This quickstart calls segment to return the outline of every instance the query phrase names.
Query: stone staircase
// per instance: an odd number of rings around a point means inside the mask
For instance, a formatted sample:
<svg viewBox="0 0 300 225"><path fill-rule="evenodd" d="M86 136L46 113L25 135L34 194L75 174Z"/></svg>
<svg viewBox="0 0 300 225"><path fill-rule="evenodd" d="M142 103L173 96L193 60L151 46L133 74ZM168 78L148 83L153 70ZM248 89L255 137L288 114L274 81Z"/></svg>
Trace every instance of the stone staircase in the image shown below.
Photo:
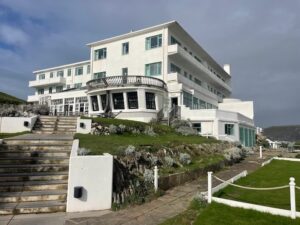
<svg viewBox="0 0 300 225"><path fill-rule="evenodd" d="M54 134L26 134L20 136L4 139L4 143L0 147L0 215L15 214L37 213L56 212L65 211L66 207L66 203L68 180L68 176L69 158L73 139L72 135ZM50 128L42 131L46 133L50 132Z"/></svg>
<svg viewBox="0 0 300 225"><path fill-rule="evenodd" d="M76 131L77 121L77 117L66 117L46 116L39 116L38 120L37 120L33 129L33 133L40 134L74 134Z"/></svg>

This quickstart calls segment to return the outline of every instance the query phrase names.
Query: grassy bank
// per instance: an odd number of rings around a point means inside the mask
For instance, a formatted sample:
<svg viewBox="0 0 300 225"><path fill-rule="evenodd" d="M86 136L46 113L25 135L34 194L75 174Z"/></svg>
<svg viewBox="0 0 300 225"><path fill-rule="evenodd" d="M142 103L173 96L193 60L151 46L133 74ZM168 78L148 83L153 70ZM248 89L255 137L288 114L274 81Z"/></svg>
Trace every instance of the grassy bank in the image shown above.
<svg viewBox="0 0 300 225"><path fill-rule="evenodd" d="M293 220L287 217L276 216L271 214L263 213L252 210L247 210L239 208L235 208L227 206L222 204L214 203L206 206L194 200L191 205L187 210L180 214L162 223L161 225L188 225L192 224L197 225L254 225L252 224L259 225L296 225L300 225L300 219Z"/></svg>
<svg viewBox="0 0 300 225"><path fill-rule="evenodd" d="M282 161L277 160L273 160L271 163L259 169L246 177L241 179L236 183L240 185L252 187L275 187L279 186L288 185L290 177L294 177L296 181L296 185L300 183L300 162ZM247 190L230 186L215 194L215 196L250 203L263 205L278 208L286 209L290 209L290 205L289 188L281 189L282 190L263 191ZM296 198L296 204L299 209L300 206L300 198ZM300 192L296 190L296 195L300 193Z"/></svg>

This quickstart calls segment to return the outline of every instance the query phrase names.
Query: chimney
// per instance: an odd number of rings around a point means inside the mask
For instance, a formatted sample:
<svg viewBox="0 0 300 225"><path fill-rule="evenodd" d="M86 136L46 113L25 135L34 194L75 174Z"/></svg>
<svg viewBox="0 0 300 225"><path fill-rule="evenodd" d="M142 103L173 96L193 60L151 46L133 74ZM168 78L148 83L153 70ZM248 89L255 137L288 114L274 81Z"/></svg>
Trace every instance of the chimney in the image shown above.
<svg viewBox="0 0 300 225"><path fill-rule="evenodd" d="M224 64L223 67L224 71L228 73L230 75L231 75L230 72L230 64Z"/></svg>

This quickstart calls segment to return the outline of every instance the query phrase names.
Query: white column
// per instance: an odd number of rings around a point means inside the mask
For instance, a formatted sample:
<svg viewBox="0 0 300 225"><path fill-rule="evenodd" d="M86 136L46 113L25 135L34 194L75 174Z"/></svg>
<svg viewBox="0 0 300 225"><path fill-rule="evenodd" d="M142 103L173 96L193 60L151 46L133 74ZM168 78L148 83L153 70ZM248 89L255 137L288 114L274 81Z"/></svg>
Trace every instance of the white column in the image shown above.
<svg viewBox="0 0 300 225"><path fill-rule="evenodd" d="M154 187L156 193L158 189L158 169L156 165L154 168Z"/></svg>
<svg viewBox="0 0 300 225"><path fill-rule="evenodd" d="M262 159L262 146L259 146L260 159Z"/></svg>
<svg viewBox="0 0 300 225"><path fill-rule="evenodd" d="M207 198L209 205L212 201L212 173L214 172L210 172L206 173L208 174L208 185Z"/></svg>
<svg viewBox="0 0 300 225"><path fill-rule="evenodd" d="M294 219L296 218L296 210L295 195L295 178L291 177L290 180L290 184L289 182L290 188L290 198L291 214L291 218Z"/></svg>

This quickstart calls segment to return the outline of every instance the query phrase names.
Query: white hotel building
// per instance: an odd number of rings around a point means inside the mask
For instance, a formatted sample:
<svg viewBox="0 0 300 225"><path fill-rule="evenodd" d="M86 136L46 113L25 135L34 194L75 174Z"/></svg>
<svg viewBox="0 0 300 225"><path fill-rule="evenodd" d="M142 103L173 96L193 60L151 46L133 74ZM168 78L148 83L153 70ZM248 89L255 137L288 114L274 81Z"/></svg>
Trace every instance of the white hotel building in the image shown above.
<svg viewBox="0 0 300 225"><path fill-rule="evenodd" d="M255 132L253 106L253 102L246 102L230 98L232 90L230 86L231 78L229 64L222 67L175 21L166 23L87 44L90 50L90 60L34 71L35 80L29 82L29 87L35 88L35 95L28 96L28 101L43 104L49 104L52 114L76 115L85 114L91 116L113 115L117 118L135 120L147 122L154 118L172 119L174 117L191 120L194 127L203 136L213 136L220 140L239 141L245 146L253 146L255 141Z"/></svg>

